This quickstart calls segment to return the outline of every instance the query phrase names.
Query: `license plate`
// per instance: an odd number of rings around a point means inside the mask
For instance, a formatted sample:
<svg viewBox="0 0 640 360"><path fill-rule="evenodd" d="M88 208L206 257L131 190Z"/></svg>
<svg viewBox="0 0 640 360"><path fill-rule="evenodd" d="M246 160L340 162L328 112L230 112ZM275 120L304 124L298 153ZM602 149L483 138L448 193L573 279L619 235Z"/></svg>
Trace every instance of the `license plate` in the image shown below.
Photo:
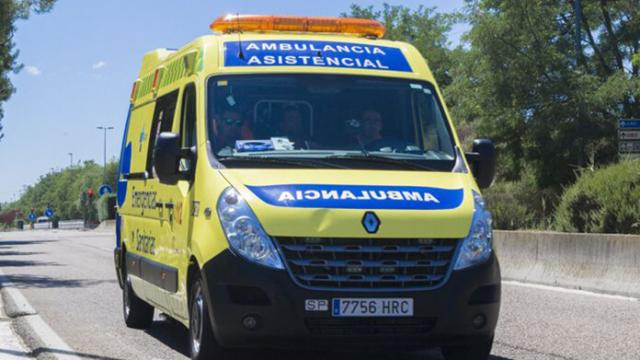
<svg viewBox="0 0 640 360"><path fill-rule="evenodd" d="M332 315L335 317L406 317L413 316L413 298L334 298L332 301Z"/></svg>

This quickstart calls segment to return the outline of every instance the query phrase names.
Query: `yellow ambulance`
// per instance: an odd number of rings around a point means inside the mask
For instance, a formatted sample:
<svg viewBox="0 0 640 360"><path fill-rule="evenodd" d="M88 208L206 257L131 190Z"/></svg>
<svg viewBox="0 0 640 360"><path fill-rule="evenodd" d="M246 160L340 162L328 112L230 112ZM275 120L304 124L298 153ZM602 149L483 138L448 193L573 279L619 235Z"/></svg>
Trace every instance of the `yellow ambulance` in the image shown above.
<svg viewBox="0 0 640 360"><path fill-rule="evenodd" d="M479 190L492 183L495 165L495 149L490 140L476 139L470 152L464 153L434 78L421 54L409 43L382 40L385 28L377 21L348 18L237 15L218 18L210 25L215 34L199 37L179 50L159 49L146 54L131 93L119 169L115 264L123 296L124 319L128 327L145 328L151 324L155 308L187 326L192 359L227 358L242 349L287 348L318 349L362 347L406 352L440 346L445 359L486 359L490 353L499 312L501 291L499 266L493 249L491 219Z"/></svg>

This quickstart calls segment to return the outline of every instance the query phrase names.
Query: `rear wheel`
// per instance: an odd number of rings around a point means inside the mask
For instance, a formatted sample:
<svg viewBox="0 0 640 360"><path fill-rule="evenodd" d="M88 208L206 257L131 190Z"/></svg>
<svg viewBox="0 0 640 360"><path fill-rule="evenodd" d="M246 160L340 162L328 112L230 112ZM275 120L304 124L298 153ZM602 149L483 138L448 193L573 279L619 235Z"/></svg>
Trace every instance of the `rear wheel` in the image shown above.
<svg viewBox="0 0 640 360"><path fill-rule="evenodd" d="M154 310L153 306L150 305L137 297L132 288L130 279L127 275L124 282L123 295L123 314L126 325L131 328L141 329L148 328L151 324L153 320Z"/></svg>
<svg viewBox="0 0 640 360"><path fill-rule="evenodd" d="M194 282L191 289L189 332L189 338L191 357L192 360L200 360L211 359L222 360L230 358L228 352L218 345L215 339L211 326L211 324L204 296L201 279L197 278Z"/></svg>
<svg viewBox="0 0 640 360"><path fill-rule="evenodd" d="M442 347L442 352L446 360L487 360L489 357L491 352L493 341L493 337L492 337L484 341L467 345L459 346L452 346Z"/></svg>

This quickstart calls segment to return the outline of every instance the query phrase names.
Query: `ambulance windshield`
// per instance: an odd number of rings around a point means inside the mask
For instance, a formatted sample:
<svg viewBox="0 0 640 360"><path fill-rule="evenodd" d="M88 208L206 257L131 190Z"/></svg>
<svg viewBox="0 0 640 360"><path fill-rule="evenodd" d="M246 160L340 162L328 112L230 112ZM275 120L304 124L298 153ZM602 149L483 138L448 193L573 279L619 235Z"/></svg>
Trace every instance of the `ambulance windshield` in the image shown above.
<svg viewBox="0 0 640 360"><path fill-rule="evenodd" d="M359 167L355 163L367 163L366 168L384 167L391 163L402 164L407 168L451 170L455 159L454 142L442 108L432 85L414 80L342 75L288 75L239 75L211 78L208 83L207 129L212 151L221 162L232 167L244 161L286 164L314 166Z"/></svg>

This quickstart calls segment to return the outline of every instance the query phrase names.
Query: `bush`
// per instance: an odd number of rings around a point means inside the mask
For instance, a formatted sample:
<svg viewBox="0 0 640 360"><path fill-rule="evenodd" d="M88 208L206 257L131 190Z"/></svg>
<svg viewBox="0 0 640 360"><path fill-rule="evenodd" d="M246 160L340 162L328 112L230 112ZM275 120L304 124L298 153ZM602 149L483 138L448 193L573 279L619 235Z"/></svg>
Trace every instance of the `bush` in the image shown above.
<svg viewBox="0 0 640 360"><path fill-rule="evenodd" d="M555 228L560 231L575 232L610 233L629 233L640 234L640 160L627 160L617 164L602 168L595 171L584 171L576 182L565 190L555 214Z"/></svg>
<svg viewBox="0 0 640 360"><path fill-rule="evenodd" d="M519 181L497 182L488 189L483 191L483 195L492 214L494 229L507 230L542 228L549 228L551 210L556 202L557 197L554 191L550 189L546 190L539 190L535 183L534 177L526 173Z"/></svg>

